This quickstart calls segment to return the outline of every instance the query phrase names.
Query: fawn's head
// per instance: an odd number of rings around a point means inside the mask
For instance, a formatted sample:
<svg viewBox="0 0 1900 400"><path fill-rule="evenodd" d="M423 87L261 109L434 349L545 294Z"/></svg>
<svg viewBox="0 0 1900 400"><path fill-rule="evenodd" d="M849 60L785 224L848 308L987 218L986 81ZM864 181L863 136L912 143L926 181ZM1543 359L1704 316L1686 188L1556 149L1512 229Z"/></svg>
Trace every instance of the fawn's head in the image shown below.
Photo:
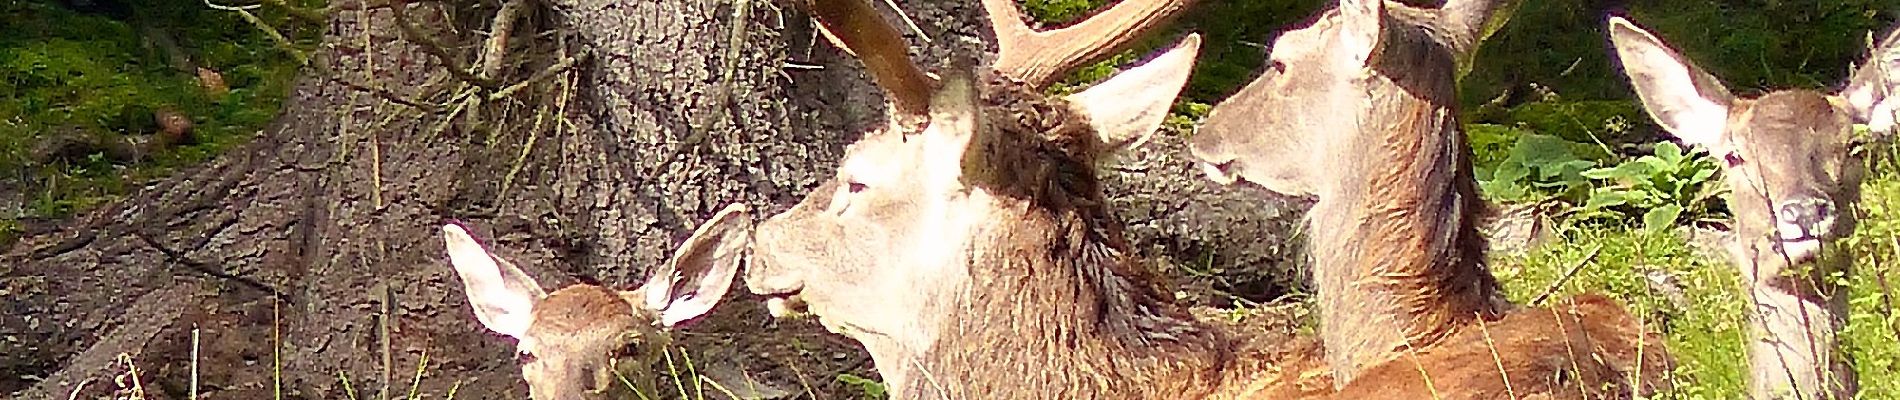
<svg viewBox="0 0 1900 400"><path fill-rule="evenodd" d="M1887 78L1894 67L1900 34L1889 35L1872 51L1873 59L1857 70L1843 90L1831 94L1808 90L1782 90L1751 98L1736 98L1715 78L1655 36L1622 17L1610 17L1609 32L1622 65L1649 114L1668 132L1686 144L1705 148L1722 163L1731 192L1729 207L1734 211L1740 239L1753 243L1761 240L1796 264L1816 258L1824 242L1849 235L1855 229L1851 208L1857 200L1863 164L1856 151L1854 124L1868 124L1883 130L1892 125L1893 105L1886 96L1894 87Z"/></svg>
<svg viewBox="0 0 1900 400"><path fill-rule="evenodd" d="M515 265L485 249L459 224L446 224L442 228L451 262L464 283L466 293L480 323L494 332L516 338L522 373L534 399L630 398L610 394L638 389L651 396L652 375L648 370L669 342L666 330L709 312L727 292L749 243L751 220L744 204L735 204L724 209L699 228L647 282L632 291L618 291L590 284L574 284L550 293Z"/></svg>

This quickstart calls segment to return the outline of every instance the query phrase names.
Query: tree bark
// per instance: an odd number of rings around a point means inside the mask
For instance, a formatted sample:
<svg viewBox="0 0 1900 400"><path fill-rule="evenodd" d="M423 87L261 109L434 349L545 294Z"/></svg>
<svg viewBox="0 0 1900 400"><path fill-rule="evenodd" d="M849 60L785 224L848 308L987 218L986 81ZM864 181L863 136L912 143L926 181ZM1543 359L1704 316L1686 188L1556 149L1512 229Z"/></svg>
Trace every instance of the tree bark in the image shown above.
<svg viewBox="0 0 1900 400"><path fill-rule="evenodd" d="M148 398L184 398L189 391L195 332L201 398L374 398L411 392L482 399L524 394L509 341L476 324L444 255L438 227L447 217L467 221L481 238L551 288L582 281L631 288L701 221L728 202L749 202L761 217L785 209L830 175L846 144L884 116L884 101L855 63L817 37L803 12L760 0L553 0L534 4L515 24L504 63L487 62L478 54L497 8L479 3L422 3L399 7L414 29L401 29L391 8L335 9L325 38L276 121L251 142L199 168L144 187L127 198L56 227L28 234L0 258L0 375L0 392L27 399L103 396L121 387L122 353L138 368ZM1224 275L1252 281L1289 282L1284 238L1293 223L1280 202L1208 186L1180 155L1179 137L1166 135L1111 175L1111 193L1140 245L1155 256L1234 267ZM838 372L874 377L857 345L806 323L769 323L756 301L739 295L679 339L705 368L735 368L787 388L839 394ZM904 5L930 43L912 38L927 68L973 40L994 44L976 1ZM524 89L476 104L468 96L491 96L524 82ZM460 74L494 82L479 91Z"/></svg>

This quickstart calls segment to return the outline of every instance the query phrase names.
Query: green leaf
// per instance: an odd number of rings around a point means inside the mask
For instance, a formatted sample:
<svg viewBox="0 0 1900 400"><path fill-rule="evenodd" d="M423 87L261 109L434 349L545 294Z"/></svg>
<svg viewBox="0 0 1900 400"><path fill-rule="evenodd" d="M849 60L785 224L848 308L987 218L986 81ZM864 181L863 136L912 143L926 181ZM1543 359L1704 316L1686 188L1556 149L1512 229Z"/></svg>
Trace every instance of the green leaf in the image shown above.
<svg viewBox="0 0 1900 400"><path fill-rule="evenodd" d="M1645 229L1653 231L1657 231L1671 227L1682 212L1682 207L1674 204L1668 204L1653 208L1644 214L1643 218Z"/></svg>
<svg viewBox="0 0 1900 400"><path fill-rule="evenodd" d="M1601 189L1593 192L1584 206L1585 209L1590 210L1599 209L1621 205L1628 203L1627 192L1608 189Z"/></svg>
<svg viewBox="0 0 1900 400"><path fill-rule="evenodd" d="M1683 159L1683 150L1673 142L1664 141L1656 145L1654 152L1657 157L1672 164L1677 163Z"/></svg>

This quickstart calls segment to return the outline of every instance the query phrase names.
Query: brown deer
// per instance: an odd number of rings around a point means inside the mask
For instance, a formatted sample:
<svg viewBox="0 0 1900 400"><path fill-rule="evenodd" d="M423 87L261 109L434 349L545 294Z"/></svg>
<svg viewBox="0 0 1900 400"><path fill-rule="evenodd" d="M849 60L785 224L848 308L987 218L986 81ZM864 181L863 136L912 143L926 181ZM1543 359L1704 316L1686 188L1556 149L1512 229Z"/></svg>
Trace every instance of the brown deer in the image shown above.
<svg viewBox="0 0 1900 400"><path fill-rule="evenodd" d="M894 104L891 125L867 134L849 149L835 176L791 209L767 219L756 232L746 284L778 313L802 310L815 315L824 326L863 343L895 399L1079 399L1166 398L1170 399L1439 398L1621 398L1634 392L1624 383L1636 360L1661 359L1637 346L1646 339L1633 320L1608 300L1587 297L1457 330L1443 343L1367 369L1364 378L1337 392L1311 341L1196 320L1174 299L1163 280L1133 257L1118 222L1106 208L1096 170L1099 160L1152 134L1185 81L1198 49L1199 36L1188 36L1148 62L1077 94L1051 99L1038 89L1067 67L1001 63L973 72L954 66L940 79L925 73L907 57L904 40L863 0L817 0L807 3L822 24L860 59ZM1168 1L1128 0L1068 29L1102 30L1081 37L1137 38L1142 25L1101 21L1153 21L1174 8ZM1050 49L1013 20L1013 1L985 1L999 32L1000 60L1021 60L1011 49ZM1054 53L1038 55L1054 61L1088 58Z"/></svg>
<svg viewBox="0 0 1900 400"><path fill-rule="evenodd" d="M1478 34L1497 6L1493 0L1451 0L1439 9L1424 9L1375 0L1346 0L1307 26L1285 32L1274 41L1263 75L1212 109L1200 130L1190 140L1190 152L1215 182L1255 185L1277 193L1318 198L1307 216L1309 237L1306 249L1319 302L1320 334L1336 379L1342 384L1354 380L1361 369L1387 361L1404 350L1432 345L1479 320L1492 320L1508 307L1499 296L1497 282L1485 265L1483 242L1475 230L1475 214L1481 206L1456 110L1455 78L1458 59L1475 51Z"/></svg>
<svg viewBox="0 0 1900 400"><path fill-rule="evenodd" d="M1832 95L1811 90L1779 90L1754 98L1735 98L1719 81L1653 35L1620 16L1609 19L1610 36L1623 67L1649 114L1669 133L1686 144L1706 149L1724 164L1725 180L1731 190L1726 200L1735 217L1733 240L1728 246L1731 260L1739 269L1750 294L1750 393L1755 399L1848 399L1856 390L1855 374L1837 347L1836 334L1846 321L1846 288L1831 275L1847 273L1853 258L1839 242L1855 229L1853 209L1859 195L1863 163L1853 150L1855 122L1891 126L1893 115L1886 94L1895 87L1886 79L1894 73L1892 60L1900 56L1900 33L1890 34L1873 49L1874 58L1855 73L1843 91Z"/></svg>
<svg viewBox="0 0 1900 400"><path fill-rule="evenodd" d="M574 284L549 293L517 266L485 249L460 224L449 223L442 228L450 261L465 285L466 294L480 323L490 330L516 339L523 375L533 399L634 398L633 390L650 397L656 395L652 366L671 340L665 331L709 312L726 293L735 276L751 235L751 218L743 203L726 207L693 233L667 263L656 270L646 283L631 291L618 291L592 284Z"/></svg>

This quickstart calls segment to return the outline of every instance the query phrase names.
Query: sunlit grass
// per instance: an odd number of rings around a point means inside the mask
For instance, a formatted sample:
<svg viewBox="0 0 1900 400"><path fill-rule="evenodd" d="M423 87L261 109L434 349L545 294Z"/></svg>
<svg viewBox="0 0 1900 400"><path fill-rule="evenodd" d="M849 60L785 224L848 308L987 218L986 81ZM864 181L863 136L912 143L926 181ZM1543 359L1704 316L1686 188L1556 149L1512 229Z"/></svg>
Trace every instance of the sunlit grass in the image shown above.
<svg viewBox="0 0 1900 400"><path fill-rule="evenodd" d="M1735 399L1746 391L1745 311L1747 298L1738 272L1719 251L1698 254L1677 232L1648 232L1636 227L1594 225L1563 227L1562 238L1527 255L1498 257L1493 266L1513 302L1524 303L1546 291L1572 268L1580 265L1572 278L1557 286L1557 296L1590 292L1608 295L1621 301L1652 328L1663 332L1670 352L1676 357L1675 389L1659 398L1678 399ZM1859 230L1849 243L1856 255L1855 269L1847 277L1851 309L1841 339L1859 375L1862 399L1900 399L1900 340L1895 326L1900 324L1891 311L1891 296L1892 266L1900 252L1900 221L1896 221L1894 205L1900 205L1900 180L1889 171L1872 175L1864 187ZM1600 252L1591 257L1590 250L1600 246Z"/></svg>

